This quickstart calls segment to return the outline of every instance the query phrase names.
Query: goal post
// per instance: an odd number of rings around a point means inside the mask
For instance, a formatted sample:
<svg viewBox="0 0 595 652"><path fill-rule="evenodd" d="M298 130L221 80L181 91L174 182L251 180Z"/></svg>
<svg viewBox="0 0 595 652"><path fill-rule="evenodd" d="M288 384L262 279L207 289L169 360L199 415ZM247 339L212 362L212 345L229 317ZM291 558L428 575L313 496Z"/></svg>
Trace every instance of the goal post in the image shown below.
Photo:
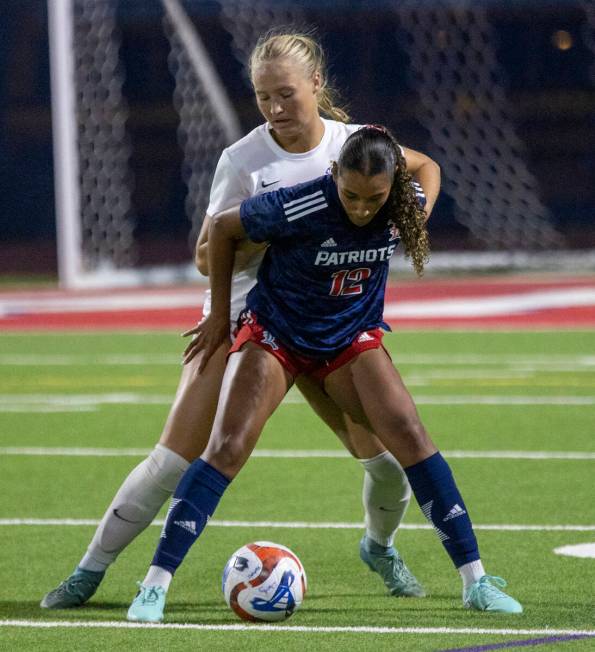
<svg viewBox="0 0 595 652"><path fill-rule="evenodd" d="M131 199L133 182L129 164L131 153L126 127L129 111L123 92L123 75L119 58L120 40L116 18L117 0L48 0L51 59L51 76L59 282L65 289L125 285L165 284L200 278L191 261L187 265L135 266L134 209ZM241 131L236 114L206 49L179 0L162 0L164 30L170 44L169 64L176 83L173 101L180 118L178 134L184 153L184 165L180 172L187 185L186 209L190 220L189 231L196 234L207 206L211 180L222 149L240 137Z"/></svg>
<svg viewBox="0 0 595 652"><path fill-rule="evenodd" d="M74 72L72 49L73 45L72 18L72 0L48 0L49 41L52 103L52 124L54 148L54 169L55 205L58 257L58 272L60 285L64 288L77 288L77 279L82 270L81 248L79 173L76 119L76 101L73 84Z"/></svg>

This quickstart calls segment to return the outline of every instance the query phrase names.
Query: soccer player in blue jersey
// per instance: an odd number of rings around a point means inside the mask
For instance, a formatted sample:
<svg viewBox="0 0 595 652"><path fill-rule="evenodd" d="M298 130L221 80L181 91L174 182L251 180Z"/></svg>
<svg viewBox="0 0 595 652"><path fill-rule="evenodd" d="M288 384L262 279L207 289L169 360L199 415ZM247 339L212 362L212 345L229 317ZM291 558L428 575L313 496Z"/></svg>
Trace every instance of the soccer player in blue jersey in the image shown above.
<svg viewBox="0 0 595 652"><path fill-rule="evenodd" d="M203 455L190 466L176 489L148 577L129 608L128 620L154 622L162 620L166 593L173 575L215 510L222 494L252 453L264 425L298 375L307 374L321 384L325 391L354 421L368 425L403 466L418 503L463 579L463 605L474 610L504 613L521 613L522 605L502 591L505 581L485 573L467 509L449 468L420 421L413 401L382 344L384 294L390 258L400 240L419 275L429 254L425 217L398 146L386 129L368 125L347 138L331 175L244 201L239 208L216 214L209 229L209 265L213 301L211 313L200 330L197 345L205 350L201 364L229 337L230 286L235 246L240 239L271 243L258 273L258 283L249 293L241 327L231 347L213 430Z"/></svg>

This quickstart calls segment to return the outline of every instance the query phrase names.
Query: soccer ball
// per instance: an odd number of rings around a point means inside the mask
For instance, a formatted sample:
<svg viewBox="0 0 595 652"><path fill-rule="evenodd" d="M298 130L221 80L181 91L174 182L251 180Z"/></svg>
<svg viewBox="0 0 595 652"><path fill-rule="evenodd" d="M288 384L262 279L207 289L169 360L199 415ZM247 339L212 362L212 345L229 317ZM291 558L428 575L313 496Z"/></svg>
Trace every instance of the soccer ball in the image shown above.
<svg viewBox="0 0 595 652"><path fill-rule="evenodd" d="M306 573L298 557L287 547L271 542L260 541L245 545L236 551L227 562L222 576L222 587L225 599L228 605L241 619L249 621L280 621L288 618L299 608L303 601L307 587Z"/></svg>

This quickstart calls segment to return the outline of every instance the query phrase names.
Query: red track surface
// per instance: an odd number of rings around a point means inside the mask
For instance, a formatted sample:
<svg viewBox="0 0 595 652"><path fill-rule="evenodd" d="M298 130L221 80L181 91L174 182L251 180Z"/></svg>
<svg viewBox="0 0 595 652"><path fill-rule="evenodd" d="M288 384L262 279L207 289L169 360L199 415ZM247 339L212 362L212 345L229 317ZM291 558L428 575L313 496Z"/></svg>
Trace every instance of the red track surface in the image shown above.
<svg viewBox="0 0 595 652"><path fill-rule="evenodd" d="M203 289L186 287L154 290L123 290L72 292L49 290L0 293L0 330L34 330L185 329L195 323L201 312ZM568 291L569 298L568 305L528 309L522 312L503 313L478 317L459 315L448 316L400 317L390 320L394 328L451 328L455 329L492 328L496 329L583 328L595 328L595 300L579 306L572 298L574 292L584 290L595 292L595 277L558 278L534 277L497 277L457 280L433 279L406 281L388 287L386 302L397 307L412 302L423 308L444 301L458 299L467 305L490 298L501 299L505 302L507 297L521 297L537 292ZM176 306L159 308L134 308L139 293L156 301L175 295L177 299ZM119 309L97 307L103 300L108 301L115 299L124 300L125 305ZM77 307L77 300L95 300L91 307ZM18 307L18 301L24 302L25 307ZM51 307L53 301L57 302L55 310ZM36 311L36 303L43 307Z"/></svg>

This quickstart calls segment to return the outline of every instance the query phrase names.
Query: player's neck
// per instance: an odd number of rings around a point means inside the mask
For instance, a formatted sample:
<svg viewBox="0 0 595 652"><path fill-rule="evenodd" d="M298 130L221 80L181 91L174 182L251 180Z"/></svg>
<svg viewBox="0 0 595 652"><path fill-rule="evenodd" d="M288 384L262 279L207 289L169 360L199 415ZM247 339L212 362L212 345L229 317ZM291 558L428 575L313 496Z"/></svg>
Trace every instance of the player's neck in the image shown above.
<svg viewBox="0 0 595 652"><path fill-rule="evenodd" d="M318 115L313 122L298 135L281 138L273 129L270 134L280 147L290 153L305 153L317 147L320 143L324 135L325 125Z"/></svg>

